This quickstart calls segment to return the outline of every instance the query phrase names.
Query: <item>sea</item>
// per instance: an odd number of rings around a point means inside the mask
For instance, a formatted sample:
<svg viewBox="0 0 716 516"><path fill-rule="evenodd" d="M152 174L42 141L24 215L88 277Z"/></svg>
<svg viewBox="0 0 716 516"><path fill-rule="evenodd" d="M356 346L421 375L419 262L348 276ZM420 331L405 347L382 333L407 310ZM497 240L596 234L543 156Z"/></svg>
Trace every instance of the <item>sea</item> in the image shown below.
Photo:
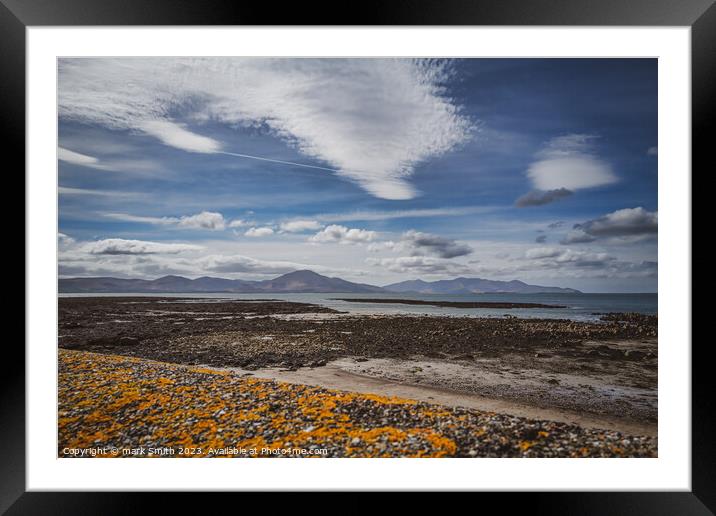
<svg viewBox="0 0 716 516"><path fill-rule="evenodd" d="M578 321L597 321L601 314L613 312L635 312L645 314L658 314L658 293L615 294L597 293L544 293L528 294L496 293L447 295L439 294L375 293L364 294L348 293L279 293L261 294L251 293L243 294L221 293L98 293L88 294L64 293L59 297L149 297L200 298L210 300L228 299L247 300L281 300L315 304L355 314L401 314L464 317L503 317L510 315L522 318L539 318L568 319ZM396 303L375 303L361 302L360 299L408 299L428 301L537 303L564 306L564 308L530 308L510 309L441 307L425 305L408 305ZM344 301L337 298L351 298L353 301Z"/></svg>

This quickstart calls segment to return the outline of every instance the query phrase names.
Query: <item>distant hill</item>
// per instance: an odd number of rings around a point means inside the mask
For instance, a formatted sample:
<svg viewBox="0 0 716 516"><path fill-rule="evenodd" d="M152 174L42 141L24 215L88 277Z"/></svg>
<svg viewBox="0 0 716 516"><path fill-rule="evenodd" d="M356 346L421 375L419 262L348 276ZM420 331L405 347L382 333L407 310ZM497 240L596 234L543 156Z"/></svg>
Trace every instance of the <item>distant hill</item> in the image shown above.
<svg viewBox="0 0 716 516"><path fill-rule="evenodd" d="M272 292L355 292L382 292L383 288L371 285L355 283L338 278L326 277L309 270L301 270L286 274L272 280L267 280L255 283L261 291Z"/></svg>
<svg viewBox="0 0 716 516"><path fill-rule="evenodd" d="M312 292L321 293L370 293L383 292L382 288L375 286L350 282L339 278L333 278L321 275L309 270L301 270L286 274L271 280L255 281L236 280L211 277L202 277L194 279L170 275L153 280L127 279L108 277L74 278L60 278L59 283L59 293L213 293L273 293L277 292L290 293Z"/></svg>
<svg viewBox="0 0 716 516"><path fill-rule="evenodd" d="M298 270L270 280L254 281L236 280L212 277L201 277L194 279L171 275L152 280L115 278L111 277L63 278L59 279L59 293L66 293L315 293L355 293L406 292L434 294L497 293L540 293L544 292L563 293L580 293L575 289L530 285L518 280L508 281L498 281L475 278L460 278L430 282L419 280L406 281L381 287L365 284L350 282L339 278L324 276L309 270Z"/></svg>
<svg viewBox="0 0 716 516"><path fill-rule="evenodd" d="M431 282L420 280L412 280L386 285L383 290L390 292L408 292L428 294L458 294L483 293L581 293L576 289L531 285L518 280L506 281L500 281L477 278L467 278L461 277L451 280L442 280Z"/></svg>

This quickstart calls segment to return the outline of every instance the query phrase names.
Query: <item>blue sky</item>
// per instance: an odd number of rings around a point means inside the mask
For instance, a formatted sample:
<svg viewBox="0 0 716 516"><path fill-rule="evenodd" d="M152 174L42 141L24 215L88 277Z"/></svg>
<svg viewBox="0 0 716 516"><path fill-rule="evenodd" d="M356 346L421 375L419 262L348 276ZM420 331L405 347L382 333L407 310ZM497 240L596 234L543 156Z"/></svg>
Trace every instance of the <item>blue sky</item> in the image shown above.
<svg viewBox="0 0 716 516"><path fill-rule="evenodd" d="M375 285L416 278L431 280L461 276L512 279L597 292L656 292L657 283L657 61L652 59L468 59L462 60L158 58L82 59L59 61L59 256L61 276L111 276L153 278L168 274L261 279L302 268Z"/></svg>

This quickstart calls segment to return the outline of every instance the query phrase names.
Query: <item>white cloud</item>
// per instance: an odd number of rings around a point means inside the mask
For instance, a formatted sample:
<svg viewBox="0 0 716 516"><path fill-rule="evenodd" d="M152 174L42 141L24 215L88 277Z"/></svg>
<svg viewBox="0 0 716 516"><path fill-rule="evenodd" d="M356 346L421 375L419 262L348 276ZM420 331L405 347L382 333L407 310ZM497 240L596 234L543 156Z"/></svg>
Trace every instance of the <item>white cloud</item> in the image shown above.
<svg viewBox="0 0 716 516"><path fill-rule="evenodd" d="M228 225L229 228L238 228L245 227L251 225L253 223L242 219L233 219Z"/></svg>
<svg viewBox="0 0 716 516"><path fill-rule="evenodd" d="M368 252L376 253L385 250L391 250L395 249L399 245L395 242L388 239L387 241L371 243L366 248Z"/></svg>
<svg viewBox="0 0 716 516"><path fill-rule="evenodd" d="M550 247L543 247L530 249L525 253L525 257L530 260L543 260L538 266L545 267L559 267L565 265L570 265L578 267L604 267L617 259L606 253L601 252L577 251L570 249L562 249Z"/></svg>
<svg viewBox="0 0 716 516"><path fill-rule="evenodd" d="M366 243L376 239L377 232L361 229L353 228L349 228L339 225L329 225L321 231L310 237L308 241L312 243L332 243L349 244Z"/></svg>
<svg viewBox="0 0 716 516"><path fill-rule="evenodd" d="M73 164L85 166L96 165L99 161L97 158L76 152L60 147L58 147L58 151L57 156L60 161L64 161Z"/></svg>
<svg viewBox="0 0 716 516"><path fill-rule="evenodd" d="M182 243L170 243L117 239L107 239L100 241L76 241L65 233L58 233L59 263L60 276L107 276L145 278L151 279L168 274L177 274L189 277L205 276L209 273L231 278L240 277L273 276L300 269L310 269L323 274L336 275L349 279L357 279L365 273L355 266L363 263L359 258L347 268L324 263L325 251L306 257L307 262L293 261L290 257L293 253L279 242L272 244L260 242L250 242L242 247L251 250L250 255L234 254L237 244L229 240L207 240L196 246Z"/></svg>
<svg viewBox="0 0 716 516"><path fill-rule="evenodd" d="M594 150L594 135L572 134L551 139L547 144L536 156L537 160L528 167L527 174L536 189L544 192L555 190L566 189L571 191L614 183L618 180L610 165L595 155Z"/></svg>
<svg viewBox="0 0 716 516"><path fill-rule="evenodd" d="M221 144L213 139L193 133L186 129L184 125L166 120L146 120L138 123L137 127L146 133L157 138L167 145L187 151L201 153L214 153L221 150Z"/></svg>
<svg viewBox="0 0 716 516"><path fill-rule="evenodd" d="M377 197L389 199L409 199L418 194L407 180L417 164L448 152L469 138L473 126L447 94L445 87L450 71L448 61L400 59L290 59L234 58L85 58L59 60L59 114L61 118L99 124L112 128L145 132L172 146L194 152L216 152L222 147L219 143L172 121L172 115L179 113L199 125L208 119L230 125L263 125L305 155L327 164Z"/></svg>
<svg viewBox="0 0 716 516"><path fill-rule="evenodd" d="M560 253L566 248L559 246L547 246L555 251L541 253L543 258L526 258L526 251L542 247L534 244L486 240L472 240L468 242L475 250L473 260L460 263L460 259L442 259L432 256L412 256L400 255L396 258L370 254L352 246L304 246L299 258L294 244L283 239L243 239L239 255L236 240L224 238L201 240L201 248L184 250L155 248L153 244L144 249L131 246L130 251L151 252L147 254L91 254L84 246L93 242L73 240L74 233L62 230L65 236L58 235L60 272L61 276L109 276L153 279L168 274L196 277L210 275L230 278L257 279L276 276L292 270L310 269L323 274L379 285L428 275L435 279L462 276L512 280L517 279L536 284L579 287L586 284L599 285L610 288L627 288L621 279L654 278L658 271L654 253L642 246L619 247L615 249L588 249L583 252ZM193 242L174 242L173 244L185 245ZM372 244L382 244L386 241L377 241ZM126 248L112 250L126 252ZM610 259L615 251L617 259Z"/></svg>
<svg viewBox="0 0 716 516"><path fill-rule="evenodd" d="M280 230L284 232L293 233L298 233L306 231L314 231L319 229L323 226L318 221L314 220L294 220L280 224Z"/></svg>
<svg viewBox="0 0 716 516"><path fill-rule="evenodd" d="M658 154L658 147L654 146L647 149L647 155L652 156L657 156Z"/></svg>
<svg viewBox="0 0 716 516"><path fill-rule="evenodd" d="M269 236L273 234L275 230L269 227L252 227L244 233L245 236L250 237L260 237Z"/></svg>
<svg viewBox="0 0 716 516"><path fill-rule="evenodd" d="M224 218L221 213L204 211L198 214L190 216L181 216L178 222L178 226L188 228L198 229L219 230L225 229L226 223Z"/></svg>
<svg viewBox="0 0 716 516"><path fill-rule="evenodd" d="M616 257L612 256L607 253L601 252L594 252L576 251L568 249L556 258L557 263L572 263L578 266L602 266L609 262L616 260Z"/></svg>
<svg viewBox="0 0 716 516"><path fill-rule="evenodd" d="M75 245L76 241L71 237L63 233L58 232L58 249L62 251L63 250L68 249Z"/></svg>
<svg viewBox="0 0 716 516"><path fill-rule="evenodd" d="M110 238L82 244L80 251L92 254L101 255L135 255L158 254L174 254L186 251L194 251L202 249L201 246L186 244L164 243L136 240L131 240L116 238Z"/></svg>

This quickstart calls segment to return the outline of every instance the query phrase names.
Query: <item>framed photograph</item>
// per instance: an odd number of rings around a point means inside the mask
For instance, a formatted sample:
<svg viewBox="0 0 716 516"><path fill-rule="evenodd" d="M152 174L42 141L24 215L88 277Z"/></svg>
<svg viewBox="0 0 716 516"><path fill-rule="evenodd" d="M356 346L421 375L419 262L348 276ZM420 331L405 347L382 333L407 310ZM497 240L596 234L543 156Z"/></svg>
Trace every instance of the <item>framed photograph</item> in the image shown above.
<svg viewBox="0 0 716 516"><path fill-rule="evenodd" d="M710 514L715 506L709 363L692 344L691 263L691 170L705 162L716 76L716 9L711 1L605 2L395 2L341 17L310 6L278 13L262 6L181 2L0 1L2 92L7 148L26 167L26 352L4 376L3 510L10 514L134 511L141 504L138 491L531 491L522 501L544 513Z"/></svg>

